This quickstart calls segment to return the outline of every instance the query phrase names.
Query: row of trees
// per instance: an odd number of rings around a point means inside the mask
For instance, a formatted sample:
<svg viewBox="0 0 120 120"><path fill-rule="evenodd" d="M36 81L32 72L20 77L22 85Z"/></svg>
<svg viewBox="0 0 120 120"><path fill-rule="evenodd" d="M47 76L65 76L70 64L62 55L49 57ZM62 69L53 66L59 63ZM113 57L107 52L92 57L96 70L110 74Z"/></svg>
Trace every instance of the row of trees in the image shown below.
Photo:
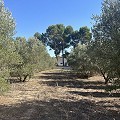
<svg viewBox="0 0 120 120"><path fill-rule="evenodd" d="M10 76L17 76L21 81L25 81L26 77L31 75L35 72L42 70L44 68L53 67L54 61L49 55L46 50L45 46L49 46L50 48L54 50L56 57L62 52L63 57L65 53L66 48L73 46L73 50L70 54L68 58L69 65L76 71L80 73L84 76L85 75L91 75L95 71L102 74L105 80L105 83L111 82L117 85L120 85L120 46L120 16L119 18L120 12L120 0L111 1L113 0L105 0L102 6L102 11L101 15L92 16L95 22L92 29L92 34L90 33L90 29L87 27L82 27L77 31L73 30L72 26L65 26L61 24L52 25L47 28L45 33L40 34L38 32L33 35L35 36L27 40L23 37L19 37L12 39L15 32L15 23L13 18L10 12L5 8L2 0L0 2L0 60L0 80L2 81ZM63 66L64 64L64 57L63 59ZM93 34L93 40L91 38ZM0 86L1 90L3 88Z"/></svg>
<svg viewBox="0 0 120 120"><path fill-rule="evenodd" d="M105 80L105 83L112 82L116 87L116 88L120 87L120 1L118 0L113 1L111 0L105 0L102 5L102 11L101 15L93 16L93 19L95 22L92 29L93 36L93 40L90 41L88 45L81 46L81 45L78 46L73 50L68 59L69 63L70 66L77 71L89 73L94 71L94 70L102 74Z"/></svg>
<svg viewBox="0 0 120 120"><path fill-rule="evenodd" d="M53 67L55 63L54 59L50 57L50 56L47 52L46 48L41 41L34 37L30 38L27 41L26 39L22 37L18 37L13 39L13 36L15 32L15 23L14 18L13 18L11 13L4 7L4 2L1 0L0 1L0 92L5 90L9 87L6 86L8 85L6 81L9 77L10 76L18 77L19 80L24 82L28 76L30 76L35 72L41 71L42 70Z"/></svg>
<svg viewBox="0 0 120 120"><path fill-rule="evenodd" d="M28 76L30 76L34 74L32 73L38 72L42 70L43 70L54 67L55 63L54 58L51 58L49 54L48 54L46 49L44 45L37 39L35 37L31 38L29 38L26 42L26 39L21 37L17 37L15 41L14 40L15 48L16 52L20 55L19 63L15 64L17 63L11 65L10 67L11 69L11 75L15 76L15 75L19 76L20 81L23 81L24 82L27 77Z"/></svg>

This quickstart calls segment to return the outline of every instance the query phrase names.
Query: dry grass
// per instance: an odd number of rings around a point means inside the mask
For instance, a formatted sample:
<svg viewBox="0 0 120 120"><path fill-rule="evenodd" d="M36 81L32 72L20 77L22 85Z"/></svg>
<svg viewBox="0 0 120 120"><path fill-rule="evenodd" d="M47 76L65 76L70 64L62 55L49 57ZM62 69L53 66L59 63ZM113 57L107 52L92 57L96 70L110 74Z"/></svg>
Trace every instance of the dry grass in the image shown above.
<svg viewBox="0 0 120 120"><path fill-rule="evenodd" d="M0 96L0 120L54 120L119 120L120 118L120 92L107 93L104 91L105 87L103 78L99 76L92 77L88 79L78 79L73 75L69 74L66 70L56 69L54 70L41 72L34 75L34 77L27 82L23 83L15 83L11 84L11 90L3 96Z"/></svg>

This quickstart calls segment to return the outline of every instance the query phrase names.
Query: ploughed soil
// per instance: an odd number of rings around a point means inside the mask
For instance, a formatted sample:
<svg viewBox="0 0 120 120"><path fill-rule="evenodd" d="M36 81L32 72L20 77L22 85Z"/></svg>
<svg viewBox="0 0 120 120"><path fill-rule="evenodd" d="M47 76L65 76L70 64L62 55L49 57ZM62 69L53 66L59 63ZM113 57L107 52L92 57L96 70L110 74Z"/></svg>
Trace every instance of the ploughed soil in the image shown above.
<svg viewBox="0 0 120 120"><path fill-rule="evenodd" d="M35 74L33 78L29 80L28 79L25 83L21 83L14 80L13 79L12 84L10 84L11 87L9 91L3 95L0 96L0 120L120 120L120 91L106 92L103 78L99 76L90 77L89 79L82 79L78 78L67 70L61 69L56 69L49 71L45 71Z"/></svg>

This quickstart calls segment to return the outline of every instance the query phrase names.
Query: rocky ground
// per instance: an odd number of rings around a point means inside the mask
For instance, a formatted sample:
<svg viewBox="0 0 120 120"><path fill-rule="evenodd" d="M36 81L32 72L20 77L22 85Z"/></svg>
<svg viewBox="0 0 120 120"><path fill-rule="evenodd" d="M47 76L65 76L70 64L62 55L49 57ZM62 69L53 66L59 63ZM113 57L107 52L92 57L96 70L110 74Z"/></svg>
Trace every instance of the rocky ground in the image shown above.
<svg viewBox="0 0 120 120"><path fill-rule="evenodd" d="M70 73L65 70L61 69L55 69L55 70L40 72L42 73L37 73L33 78L28 81L24 83L20 83L15 81L11 84L11 88L9 92L4 95L0 96L0 120L120 120L120 91L114 91L111 93L105 92L105 87L103 78L99 76L92 77L88 79L79 79L74 76Z"/></svg>

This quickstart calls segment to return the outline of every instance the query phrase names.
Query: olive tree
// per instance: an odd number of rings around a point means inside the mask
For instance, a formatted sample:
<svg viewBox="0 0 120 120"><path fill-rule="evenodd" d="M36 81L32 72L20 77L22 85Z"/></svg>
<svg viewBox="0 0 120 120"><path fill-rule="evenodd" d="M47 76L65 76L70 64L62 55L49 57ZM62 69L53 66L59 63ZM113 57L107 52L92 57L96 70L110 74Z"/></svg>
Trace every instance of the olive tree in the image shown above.
<svg viewBox="0 0 120 120"><path fill-rule="evenodd" d="M68 57L68 63L70 67L71 65L71 67L77 74L78 75L82 78L86 78L90 76L92 72L92 64L88 55L87 54L87 46L85 45L80 45L80 44L74 49L73 50Z"/></svg>
<svg viewBox="0 0 120 120"><path fill-rule="evenodd" d="M120 43L120 1L118 0L113 1L111 0L105 0L102 5L102 11L101 15L93 16L93 19L95 22L92 29L93 35L94 40L91 42L88 48L89 50L89 55L91 58L91 59L95 66L96 66L103 76L106 84L110 81L114 83L120 80Z"/></svg>
<svg viewBox="0 0 120 120"><path fill-rule="evenodd" d="M0 91L4 91L5 90L7 85L5 81L5 79L9 76L10 70L11 67L13 63L18 63L20 59L20 57L15 51L15 47L14 43L13 38L12 38L15 32L15 22L13 17L12 16L11 12L7 9L5 8L3 0L0 0Z"/></svg>
<svg viewBox="0 0 120 120"><path fill-rule="evenodd" d="M11 71L11 76L15 76L19 78L20 81L24 82L28 76L30 77L36 72L41 72L39 71L44 70L48 68L49 68L49 69L54 66L54 62L50 56L47 52L46 48L45 47L37 38L33 37L32 37L27 40L23 37L17 37L15 41L16 52L20 55L21 59L21 60L18 64L14 64L14 65Z"/></svg>

